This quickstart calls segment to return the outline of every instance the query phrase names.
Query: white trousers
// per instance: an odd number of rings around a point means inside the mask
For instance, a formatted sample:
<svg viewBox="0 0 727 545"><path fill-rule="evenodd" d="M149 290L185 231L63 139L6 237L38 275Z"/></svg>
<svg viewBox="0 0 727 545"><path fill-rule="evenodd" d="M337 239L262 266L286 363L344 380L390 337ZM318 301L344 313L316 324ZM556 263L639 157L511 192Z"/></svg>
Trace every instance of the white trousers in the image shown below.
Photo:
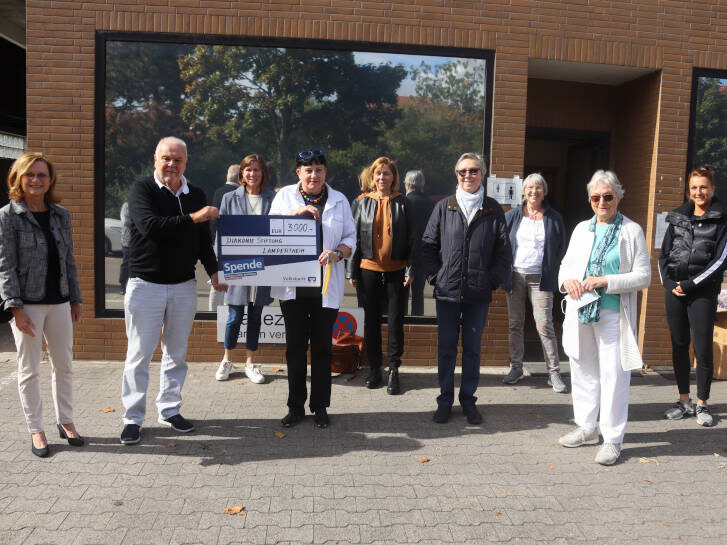
<svg viewBox="0 0 727 545"><path fill-rule="evenodd" d="M589 432L596 430L600 414L600 429L604 442L621 444L623 440L628 416L629 392L631 373L622 369L620 359L619 311L601 310L599 322L585 325L578 322L579 332L579 359L570 358L572 391L575 423Z"/></svg>
<svg viewBox="0 0 727 545"><path fill-rule="evenodd" d="M127 354L122 380L122 402L126 410L123 419L124 424L142 425L146 410L146 395L149 379L149 365L161 334L161 345L162 351L159 394L156 400L159 415L166 419L179 413L182 400L181 392L187 372L186 356L188 340L197 307L196 280L175 284L156 284L132 277L128 282L124 301L126 330L128 342Z"/></svg>
<svg viewBox="0 0 727 545"><path fill-rule="evenodd" d="M43 431L42 405L39 379L42 339L45 338L50 358L52 394L56 415L56 421L60 424L68 424L73 422L72 396L73 384L72 366L73 330L70 308L70 303L49 305L35 304L26 304L23 309L35 326L34 337L20 331L15 325L15 319L10 321L17 351L18 371L18 390L27 425L30 433L38 433Z"/></svg>

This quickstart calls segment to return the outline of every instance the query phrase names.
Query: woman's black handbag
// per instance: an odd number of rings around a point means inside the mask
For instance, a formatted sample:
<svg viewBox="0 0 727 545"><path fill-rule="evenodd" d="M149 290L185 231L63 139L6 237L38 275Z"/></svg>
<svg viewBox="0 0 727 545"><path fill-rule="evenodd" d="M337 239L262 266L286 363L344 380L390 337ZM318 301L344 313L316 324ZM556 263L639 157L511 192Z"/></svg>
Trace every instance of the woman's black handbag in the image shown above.
<svg viewBox="0 0 727 545"><path fill-rule="evenodd" d="M4 301L0 300L0 323L6 323L10 321L13 317L12 311L4 309Z"/></svg>

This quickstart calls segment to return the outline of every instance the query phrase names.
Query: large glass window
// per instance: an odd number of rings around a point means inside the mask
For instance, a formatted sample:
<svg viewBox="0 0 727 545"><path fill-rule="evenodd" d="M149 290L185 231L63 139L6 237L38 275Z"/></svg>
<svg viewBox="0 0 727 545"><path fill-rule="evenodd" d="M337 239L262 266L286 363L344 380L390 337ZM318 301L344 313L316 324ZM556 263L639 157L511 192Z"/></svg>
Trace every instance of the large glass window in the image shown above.
<svg viewBox="0 0 727 545"><path fill-rule="evenodd" d="M715 170L717 190L717 194L722 201L727 200L727 71L721 71L694 69L691 125L690 129L689 158L687 168L687 173L697 167L708 164ZM685 176L685 189L687 183Z"/></svg>
<svg viewBox="0 0 727 545"><path fill-rule="evenodd" d="M119 281L121 263L120 212L132 182L139 176L152 174L154 148L160 136L179 135L188 143L189 157L186 178L206 192L210 202L216 189L225 183L227 168L252 152L261 154L270 166L277 187L296 182L294 159L296 150L322 148L328 159L328 182L352 200L359 194L358 173L378 156L385 155L397 161L402 179L408 170L422 170L426 179L425 192L434 202L455 190L453 163L463 151L488 151L489 141L492 53L474 50L391 48L339 42L239 42L203 37L196 44L185 38L140 34L99 34L97 40L97 207L97 308L102 315L117 315L123 304ZM206 273L198 267L199 311L207 311L209 291ZM435 315L430 287L426 288L425 316ZM349 285L344 306L356 306L356 297Z"/></svg>

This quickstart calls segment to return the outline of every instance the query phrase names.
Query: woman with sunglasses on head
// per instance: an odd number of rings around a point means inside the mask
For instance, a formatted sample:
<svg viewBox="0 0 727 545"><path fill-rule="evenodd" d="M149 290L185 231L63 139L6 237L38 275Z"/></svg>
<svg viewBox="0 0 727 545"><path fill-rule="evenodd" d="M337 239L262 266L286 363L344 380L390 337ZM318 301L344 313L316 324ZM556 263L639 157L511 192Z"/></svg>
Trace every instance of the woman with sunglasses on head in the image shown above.
<svg viewBox="0 0 727 545"><path fill-rule="evenodd" d="M672 344L673 366L679 394L676 404L665 412L666 419L676 420L693 415L700 426L711 427L715 422L707 403L713 374L713 333L717 301L724 271L727 266L727 216L721 202L715 195L714 170L707 165L690 172L688 184L688 201L667 215L667 227L659 259L659 271L665 290L665 306ZM697 405L690 399L690 360L689 356L690 332L696 358Z"/></svg>
<svg viewBox="0 0 727 545"><path fill-rule="evenodd" d="M548 383L556 393L567 393L567 387L560 374L558 343L552 320L553 292L557 289L557 271L566 246L565 226L561 215L550 206L545 199L548 192L547 183L541 174L533 173L525 178L522 185L524 200L520 206L515 206L505 214L513 257L513 267L503 286L507 294L507 303L509 322L510 370L502 382L513 385L524 378L523 368L524 338L523 334L527 299L532 303L533 316L540 339L549 374Z"/></svg>
<svg viewBox="0 0 727 545"><path fill-rule="evenodd" d="M37 456L46 457L50 452L43 426L41 391L39 380L42 340L46 341L52 372L52 392L59 436L73 446L81 446L85 443L73 424L73 378L72 369L73 325L81 319L81 296L73 252L70 212L57 204L60 200L56 194L56 171L51 161L41 153L27 152L14 161L8 176L9 202L0 211L0 298L13 315L11 326L17 350L19 394L31 440L31 452Z"/></svg>
<svg viewBox="0 0 727 545"><path fill-rule="evenodd" d="M360 178L361 188L364 193L358 197L354 212L354 221L356 228L356 250L348 264L347 275L352 286L361 288L364 302L365 318L365 340L370 368L366 383L367 388L374 389L382 384L382 354L381 323L382 313L386 310L388 327L388 368L387 393L393 396L401 392L398 373L404 346L404 332L403 323L408 301L408 287L414 278L415 272L412 267L417 248L416 231L413 215L405 196L399 192L399 178L396 163L387 157L380 157L362 171Z"/></svg>
<svg viewBox="0 0 727 545"><path fill-rule="evenodd" d="M512 259L505 217L499 204L493 199L486 196L483 184L486 171L482 157L475 153L465 153L457 161L454 168L458 182L456 193L438 202L432 213L422 239L422 268L434 290L438 329L438 375L440 390L433 419L437 423L446 423L449 419L454 401L454 375L460 330L462 337L462 368L459 401L468 423L476 426L483 421L477 407L475 394L479 380L481 339L493 291L499 287L508 273Z"/></svg>
<svg viewBox="0 0 727 545"><path fill-rule="evenodd" d="M262 312L264 306L270 304L273 300L270 296L270 287L266 286L255 287L230 285L224 293L224 301L228 306L228 315L224 343L224 356L215 375L217 381L227 380L233 367L232 350L236 347L246 306L248 315L246 333L246 355L245 374L252 383L261 384L265 382L265 377L253 360L254 355L258 348ZM220 215L267 215L276 194L267 187L270 179L266 163L259 154L251 154L242 159L238 176L240 187L223 195L220 207Z"/></svg>
<svg viewBox="0 0 727 545"><path fill-rule="evenodd" d="M325 183L327 171L325 156L321 150L302 150L296 156L296 173L299 179L298 183L281 188L276 195L271 206L269 215L291 215L311 217L322 222L323 252L317 257L321 267L331 266L327 287L272 287L271 295L279 299L286 330L286 360L288 376L288 413L280 422L285 428L299 423L305 416L307 360L307 354L309 343L311 354L311 392L309 405L317 427L324 428L330 424L327 409L330 405L331 377L332 328L344 295L344 259L350 257L355 246L355 229L349 203L341 192L335 190Z"/></svg>
<svg viewBox="0 0 727 545"><path fill-rule="evenodd" d="M637 341L637 293L649 286L651 276L649 254L641 227L618 212L618 206L625 193L615 173L598 169L586 186L594 217L579 223L573 231L568 248L561 264L558 279L561 292L568 294L562 337L563 347L570 360L571 384L575 423L579 427L558 439L561 446L568 447L597 444L599 440L599 426L604 441L595 458L596 463L612 466L619 458L627 421L631 370L640 369L643 364Z"/></svg>

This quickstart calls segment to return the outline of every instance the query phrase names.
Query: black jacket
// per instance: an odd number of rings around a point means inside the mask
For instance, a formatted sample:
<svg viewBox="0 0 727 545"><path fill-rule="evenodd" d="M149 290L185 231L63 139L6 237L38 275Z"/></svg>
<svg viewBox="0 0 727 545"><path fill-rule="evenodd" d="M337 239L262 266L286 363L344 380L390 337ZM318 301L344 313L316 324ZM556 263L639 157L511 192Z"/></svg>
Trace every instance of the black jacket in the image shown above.
<svg viewBox="0 0 727 545"><path fill-rule="evenodd" d="M477 211L471 223L467 225L465 216L458 206L457 197L453 195L438 202L430 218L422 240L422 267L428 281L435 286L434 295L437 299L451 302L490 303L492 291L496 290L505 279L511 267L512 258L507 228L503 211L499 204L492 198L484 196L482 208Z"/></svg>
<svg viewBox="0 0 727 545"><path fill-rule="evenodd" d="M399 194L390 199L390 206L392 225L392 236L391 259L398 260L407 260L406 276L416 276L415 265L414 263L419 249L419 238L416 230L415 219L405 195ZM352 211L357 235L356 248L352 258L348 260L346 274L347 278L360 279L360 259L373 259L373 240L374 234L373 225L378 204L378 200L365 194L359 197L352 206Z"/></svg>
<svg viewBox="0 0 727 545"><path fill-rule="evenodd" d="M659 260L659 270L663 285L669 291L675 288L677 281L685 293L690 293L704 286L716 287L721 281L723 272L727 266L727 216L719 199L715 196L705 215L694 217L694 202L688 201L667 215L667 228L662 245Z"/></svg>
<svg viewBox="0 0 727 545"><path fill-rule="evenodd" d="M129 199L129 211L132 221L129 260L129 276L160 284L174 284L184 282L194 278L196 262L200 260L209 276L217 272L217 263L211 242L209 228L205 222L195 224L189 214L206 206L206 198L202 190L188 183L189 193L183 193L177 198L165 187L159 187L152 176L137 180L132 186Z"/></svg>
<svg viewBox="0 0 727 545"><path fill-rule="evenodd" d="M419 191L415 190L407 193L406 198L409 203L414 219L418 237L420 239L423 234L434 207L432 200Z"/></svg>

